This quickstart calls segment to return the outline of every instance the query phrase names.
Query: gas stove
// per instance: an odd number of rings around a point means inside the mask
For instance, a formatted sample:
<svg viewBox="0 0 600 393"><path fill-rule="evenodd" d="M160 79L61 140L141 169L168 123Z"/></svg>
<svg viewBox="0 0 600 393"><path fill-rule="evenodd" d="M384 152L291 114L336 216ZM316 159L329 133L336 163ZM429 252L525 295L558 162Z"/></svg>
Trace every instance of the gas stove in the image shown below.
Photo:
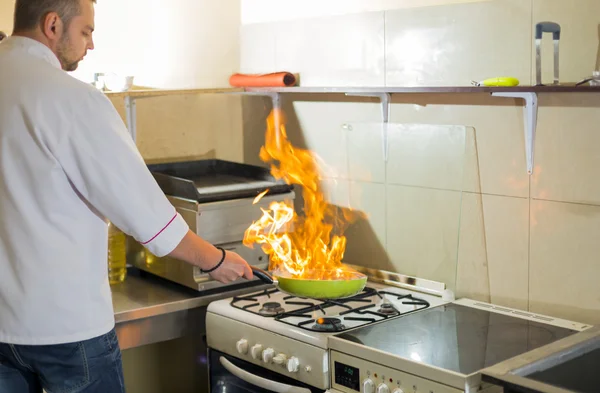
<svg viewBox="0 0 600 393"><path fill-rule="evenodd" d="M207 318L207 335L209 348L229 356L229 360L220 360L229 367L250 368L260 366L261 374L273 372L294 382L295 387L298 382L321 391L330 387L328 337L343 332L416 313L447 303L441 296L369 281L364 290L353 297L337 300L319 300L296 297L272 288L242 296L212 302L208 307ZM268 380L278 379L269 374ZM242 361L237 367L233 362Z"/></svg>

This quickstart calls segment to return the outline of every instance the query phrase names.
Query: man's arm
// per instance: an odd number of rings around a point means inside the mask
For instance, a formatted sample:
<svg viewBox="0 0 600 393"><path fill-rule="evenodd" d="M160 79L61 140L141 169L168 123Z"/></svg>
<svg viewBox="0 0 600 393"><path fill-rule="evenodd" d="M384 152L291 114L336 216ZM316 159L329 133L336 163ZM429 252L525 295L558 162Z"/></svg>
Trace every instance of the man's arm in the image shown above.
<svg viewBox="0 0 600 393"><path fill-rule="evenodd" d="M215 267L222 257L222 252L218 249L198 236L190 230L186 234L176 248L168 256L199 266L204 270L209 270ZM253 274L251 268L239 255L233 252L226 251L225 259L222 265L209 274L214 278L225 283L233 281L242 276L248 279L253 279Z"/></svg>
<svg viewBox="0 0 600 393"><path fill-rule="evenodd" d="M57 143L50 149L81 197L124 232L130 235L159 257L167 255L198 266L204 270L209 270L221 260L223 255L221 251L189 230L188 226L168 200L149 171L120 117L110 101L100 91L88 90L73 105L72 119L61 134ZM221 266L210 274L218 280L228 282L243 276L252 279L252 271L246 262L238 255L228 251Z"/></svg>

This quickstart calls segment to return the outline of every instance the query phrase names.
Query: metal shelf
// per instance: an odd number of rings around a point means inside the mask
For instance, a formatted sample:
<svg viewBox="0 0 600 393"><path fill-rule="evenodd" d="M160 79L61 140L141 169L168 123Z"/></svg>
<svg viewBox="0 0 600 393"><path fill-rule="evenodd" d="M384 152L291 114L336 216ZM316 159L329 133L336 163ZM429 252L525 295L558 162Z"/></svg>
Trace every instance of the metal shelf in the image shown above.
<svg viewBox="0 0 600 393"><path fill-rule="evenodd" d="M250 93L295 93L299 94L306 93L353 94L351 93L376 94L449 94L472 93L539 93L600 93L600 86L551 85L546 85L542 86L491 87L463 86L442 86L426 87L422 86L408 87L288 87L266 88L245 88L244 91Z"/></svg>
<svg viewBox="0 0 600 393"><path fill-rule="evenodd" d="M235 94L268 96L272 99L274 108L281 108L281 94L342 94L346 96L359 96L379 98L382 106L382 123L388 123L391 106L391 94L489 94L496 97L523 99L525 104L524 113L524 131L528 174L532 175L534 164L534 152L538 107L538 94L577 93L600 93L600 86L578 86L572 85L564 85L523 86L509 87L448 86L426 87L288 87L256 88L233 88L165 90L158 89L136 90L120 93L106 93L110 96L124 97L125 102L128 128L134 141L136 137L136 99L169 95L196 94ZM383 127L383 142L384 160L387 160L387 127Z"/></svg>
<svg viewBox="0 0 600 393"><path fill-rule="evenodd" d="M391 94L490 94L495 97L523 99L525 104L524 113L524 134L526 150L527 172L530 176L533 172L536 129L537 125L538 101L537 95L545 93L551 94L562 93L600 93L600 86L577 86L573 85L551 85L529 86L503 87L455 86L422 87L307 87L257 88L244 88L245 93L271 96L274 108L280 105L280 94L343 94L347 96L365 96L379 98L382 106L382 123L388 123L390 110ZM384 160L387 160L387 127L382 127Z"/></svg>

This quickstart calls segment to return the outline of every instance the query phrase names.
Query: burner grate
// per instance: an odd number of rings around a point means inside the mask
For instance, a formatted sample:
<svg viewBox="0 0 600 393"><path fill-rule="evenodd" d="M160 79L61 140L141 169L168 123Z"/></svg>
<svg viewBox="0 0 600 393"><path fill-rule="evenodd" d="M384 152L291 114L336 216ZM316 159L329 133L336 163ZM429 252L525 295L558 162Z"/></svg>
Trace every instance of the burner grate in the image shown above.
<svg viewBox="0 0 600 393"><path fill-rule="evenodd" d="M230 303L233 307L287 324L311 331L322 332L340 332L349 328L397 317L430 307L427 301L416 297L411 294L399 294L383 290L379 291L370 287L365 287L361 293L349 298L330 300L309 299L290 295L285 295L276 289L267 290L243 296L234 297ZM399 303L406 306L413 306L407 311L400 312L397 307ZM276 293L280 296L272 296Z"/></svg>
<svg viewBox="0 0 600 393"><path fill-rule="evenodd" d="M365 291L355 297L344 299L323 301L323 303L314 305L312 304L303 309L283 313L276 316L275 319L284 323L294 326L300 327L307 330L325 332L337 332L346 330L346 326L341 322L345 321L350 321L371 323L403 315L427 308L430 306L428 301L414 297L412 294L401 295L386 291L378 291L372 288L365 288ZM333 328L325 328L315 323L316 319L314 313L319 310L324 313L326 309L335 306L347 309L339 313L338 318L340 323ZM395 300L402 300L402 305L409 305L418 306L411 310L401 313L390 302L386 307L385 303L376 311L371 310L377 306L372 300L367 298L375 295L384 300L384 295L395 297ZM351 307L347 303L356 303L359 302L371 303L358 307ZM307 319L299 322L290 320L293 318L304 318Z"/></svg>

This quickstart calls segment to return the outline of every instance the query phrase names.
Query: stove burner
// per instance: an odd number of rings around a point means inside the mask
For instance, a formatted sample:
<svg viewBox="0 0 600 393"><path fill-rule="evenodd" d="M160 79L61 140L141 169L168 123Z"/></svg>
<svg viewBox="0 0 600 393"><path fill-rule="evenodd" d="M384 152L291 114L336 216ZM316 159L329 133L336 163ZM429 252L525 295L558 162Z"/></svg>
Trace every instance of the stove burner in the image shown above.
<svg viewBox="0 0 600 393"><path fill-rule="evenodd" d="M340 319L336 318L320 318L316 320L316 323L311 328L317 331L330 332L342 331L346 327L342 324Z"/></svg>
<svg viewBox="0 0 600 393"><path fill-rule="evenodd" d="M257 312L261 315L266 316L275 316L282 312L284 312L284 310L280 303L276 302L267 302L262 305L262 308Z"/></svg>
<svg viewBox="0 0 600 393"><path fill-rule="evenodd" d="M399 313L391 303L382 303L378 311L379 313L387 315L394 315Z"/></svg>

